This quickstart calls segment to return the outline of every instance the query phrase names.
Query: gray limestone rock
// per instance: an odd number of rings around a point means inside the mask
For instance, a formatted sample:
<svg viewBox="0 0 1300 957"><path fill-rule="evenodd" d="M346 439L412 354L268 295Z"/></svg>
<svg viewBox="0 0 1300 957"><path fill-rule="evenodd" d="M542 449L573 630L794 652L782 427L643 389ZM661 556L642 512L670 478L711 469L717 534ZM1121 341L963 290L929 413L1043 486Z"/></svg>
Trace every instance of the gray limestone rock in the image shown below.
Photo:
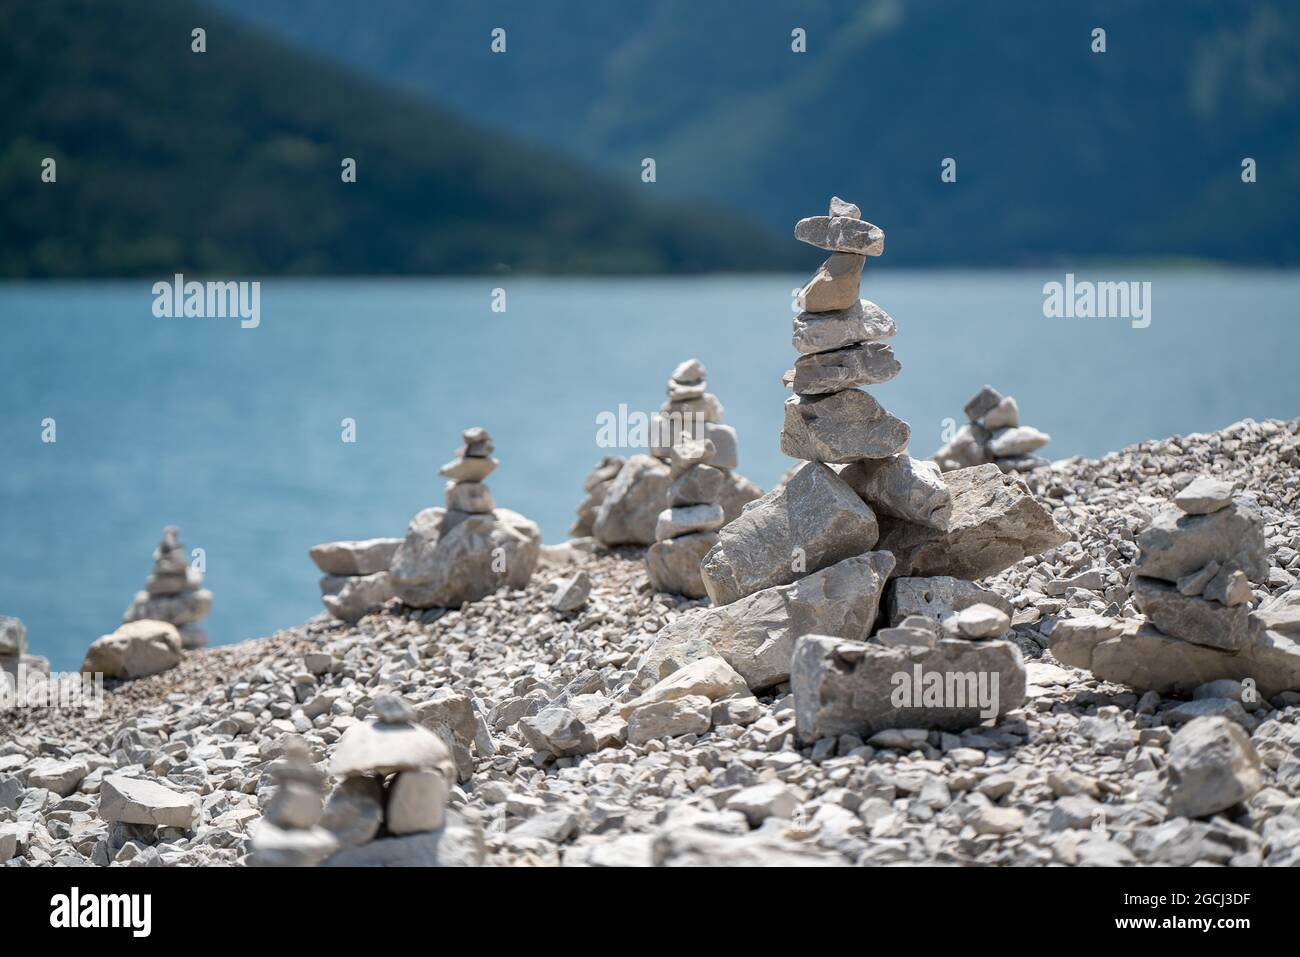
<svg viewBox="0 0 1300 957"><path fill-rule="evenodd" d="M910 428L907 423L890 414L868 393L854 388L822 396L806 396L797 394L786 400L784 425L781 435L781 450L791 457L822 463L847 463L862 459L885 458L904 451L910 437Z"/></svg>
<svg viewBox="0 0 1300 957"><path fill-rule="evenodd" d="M789 583L809 573L874 548L878 530L874 513L832 469L813 463L802 467L787 483L753 503L719 532L719 543L707 554L701 569L707 591L714 603L721 606L760 589Z"/></svg>

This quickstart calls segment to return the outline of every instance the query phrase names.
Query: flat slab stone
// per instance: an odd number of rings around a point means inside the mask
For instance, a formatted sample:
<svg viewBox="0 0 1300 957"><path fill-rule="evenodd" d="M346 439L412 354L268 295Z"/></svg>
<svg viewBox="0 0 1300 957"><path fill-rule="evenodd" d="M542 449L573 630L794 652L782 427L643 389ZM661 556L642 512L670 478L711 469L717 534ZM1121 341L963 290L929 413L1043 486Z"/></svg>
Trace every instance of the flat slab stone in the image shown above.
<svg viewBox="0 0 1300 957"><path fill-rule="evenodd" d="M365 540L324 543L312 547L308 554L321 571L328 575L344 576L367 575L388 570L393 555L402 542L400 538L375 538Z"/></svg>
<svg viewBox="0 0 1300 957"><path fill-rule="evenodd" d="M794 236L798 240L825 250L869 256L880 256L883 252L885 235L881 228L864 220L843 216L818 216L801 219L795 225Z"/></svg>
<svg viewBox="0 0 1300 957"><path fill-rule="evenodd" d="M891 345L881 342L864 342L836 350L804 356L796 361L794 369L785 375L784 384L799 394L826 394L865 385L881 384L895 378L901 370L901 365L895 357Z"/></svg>
<svg viewBox="0 0 1300 957"><path fill-rule="evenodd" d="M719 532L719 543L705 557L701 570L706 588L715 605L724 605L764 588L783 585L849 557L872 550L878 534L875 514L835 472L823 465L811 463L800 468L788 482L754 502Z"/></svg>
<svg viewBox="0 0 1300 957"><path fill-rule="evenodd" d="M926 576L944 575L973 580L993 575L1028 556L1041 553L1069 541L1069 534L1055 523L1049 511L1034 498L1022 481L990 464L951 471L944 476L952 501L952 512L947 532L882 515L879 547L895 553L899 575Z"/></svg>
<svg viewBox="0 0 1300 957"><path fill-rule="evenodd" d="M178 828L188 831L193 829L199 821L199 796L194 793L179 793L154 780L107 774L101 783L99 814L107 822Z"/></svg>
<svg viewBox="0 0 1300 957"><path fill-rule="evenodd" d="M1025 704L1025 667L1019 650L1013 643L1001 640L973 641L949 638L936 640L932 646L902 645L891 647L809 634L797 640L789 671L795 706L796 734L806 744L824 737L851 734L867 737L888 728L920 728L962 730L995 718Z"/></svg>
<svg viewBox="0 0 1300 957"><path fill-rule="evenodd" d="M792 457L822 463L847 463L863 459L885 458L906 450L910 435L910 428L907 423L889 413L869 394L854 388L823 396L794 395L785 402L785 418L781 438L781 450Z"/></svg>
<svg viewBox="0 0 1300 957"><path fill-rule="evenodd" d="M1204 475L1194 479L1174 497L1174 504L1186 514L1208 514L1231 505L1234 491L1234 483Z"/></svg>
<svg viewBox="0 0 1300 957"><path fill-rule="evenodd" d="M793 319L792 346L802 354L813 354L835 350L859 343L885 340L897 334L897 327L894 321L882 308L867 300L859 300L851 306L838 312L813 313L802 312Z"/></svg>

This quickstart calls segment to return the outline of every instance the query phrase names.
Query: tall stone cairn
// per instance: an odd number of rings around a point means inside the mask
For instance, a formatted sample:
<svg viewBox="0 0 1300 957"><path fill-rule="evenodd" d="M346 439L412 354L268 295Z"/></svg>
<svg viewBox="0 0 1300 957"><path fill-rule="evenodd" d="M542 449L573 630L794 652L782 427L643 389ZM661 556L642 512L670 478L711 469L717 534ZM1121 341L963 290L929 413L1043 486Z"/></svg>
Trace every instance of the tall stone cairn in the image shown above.
<svg viewBox="0 0 1300 957"><path fill-rule="evenodd" d="M725 523L724 511L718 501L724 482L724 472L713 465L717 451L711 439L682 438L672 449L669 464L672 481L668 496L668 506L659 515L656 527L656 541L648 550L646 560L649 580L657 591L682 594L692 598L704 597L706 592L700 570L700 562L718 541L716 530Z"/></svg>
<svg viewBox="0 0 1300 957"><path fill-rule="evenodd" d="M865 257L883 254L884 236L882 229L861 219L858 207L833 197L829 215L802 219L795 227L795 238L833 253L799 294L797 305L803 310L794 320L793 344L801 356L783 380L795 393L785 404L785 420L781 438L781 450L792 457L814 462L843 464L868 459L884 459L906 450L910 434L909 425L886 411L861 385L881 384L894 378L902 368L885 340L897 333L894 321L875 304L859 298L859 284Z"/></svg>
<svg viewBox="0 0 1300 957"><path fill-rule="evenodd" d="M197 624L211 611L212 593L203 588L203 575L190 565L185 547L180 541L177 526L167 526L153 555L154 566L143 591L137 592L122 619L123 623L145 620L164 621L177 627L185 650L204 647L207 643L207 633Z"/></svg>

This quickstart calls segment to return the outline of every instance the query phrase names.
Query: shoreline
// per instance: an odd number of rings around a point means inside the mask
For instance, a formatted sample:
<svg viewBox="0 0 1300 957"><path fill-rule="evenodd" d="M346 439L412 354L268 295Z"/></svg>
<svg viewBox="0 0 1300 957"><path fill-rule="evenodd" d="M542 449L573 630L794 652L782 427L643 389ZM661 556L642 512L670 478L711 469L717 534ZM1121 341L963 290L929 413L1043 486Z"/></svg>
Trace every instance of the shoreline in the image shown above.
<svg viewBox="0 0 1300 957"><path fill-rule="evenodd" d="M14 809L0 804L0 832L16 830L26 864L108 863L108 852L121 863L240 864L271 790L268 769L283 754L286 737L302 736L320 761L380 692L395 692L418 704L435 696L475 698L491 734L493 754L476 753L471 776L452 791L451 807L482 828L487 864L814 863L818 864L1281 863L1300 861L1300 834L1267 822L1300 818L1300 700L1246 714L1246 728L1265 760L1263 789L1238 811L1204 821L1169 814L1157 786L1170 733L1180 725L1179 697L1150 697L1059 664L1045 648L1054 622L1075 613L1125 613L1119 543L1194 473L1235 479L1264 509L1275 596L1294 587L1300 568L1299 420L1240 421L1222 430L1144 442L1096 459L1073 457L1021 476L1073 539L982 581L1015 608L1012 636L1025 658L1030 691L1025 706L989 727L800 748L791 732L794 711L786 686L758 696L755 713L700 734L555 759L533 749L519 731L518 719L560 695L625 689L654 633L687 610L709 604L650 592L640 548L583 550L552 545L528 586L451 611L402 609L395 601L351 626L322 615L270 635L188 653L172 671L109 687L104 716L10 712L0 716L0 777L26 778ZM95 795L106 771L156 778L199 797L203 819L192 834L164 832L154 843L98 819ZM591 599L578 613L555 612L549 606L549 589L581 567L592 577ZM32 767L51 757L87 767L66 795L31 785ZM1083 569L1103 569L1097 588L1061 585ZM317 674L303 664L309 652L329 656Z"/></svg>

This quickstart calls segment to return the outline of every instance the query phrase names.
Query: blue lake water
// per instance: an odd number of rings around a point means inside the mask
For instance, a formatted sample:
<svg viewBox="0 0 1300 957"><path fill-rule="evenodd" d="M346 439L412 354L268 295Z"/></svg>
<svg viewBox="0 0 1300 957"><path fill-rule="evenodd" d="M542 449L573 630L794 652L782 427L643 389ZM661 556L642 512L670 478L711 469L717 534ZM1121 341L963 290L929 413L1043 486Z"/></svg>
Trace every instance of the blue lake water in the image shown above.
<svg viewBox="0 0 1300 957"><path fill-rule="evenodd" d="M498 502L537 520L548 543L564 540L588 470L607 450L596 447L596 416L603 411L657 409L669 371L683 358L698 356L741 439L741 471L767 488L790 464L777 447L790 345L791 290L805 278L793 275L667 279L266 280L261 287L261 327L241 330L236 319L155 319L151 282L0 284L0 613L25 619L33 652L50 656L56 668L75 668L89 642L112 629L148 573L162 525L177 523L188 546L205 548L214 609L206 624L214 644L262 636L321 611L309 545L331 539L402 535L412 514L443 499L437 467L451 456L464 426L484 425L495 438L501 466L489 481ZM1300 274L1115 271L1097 279L1152 280L1152 323L1142 330L1121 319L1046 319L1042 283L1064 275L1035 272L894 272L868 269L863 292L896 317L901 376L872 393L913 426L913 455L932 454L949 419L985 381L1019 398L1023 421L1052 433L1049 456L1097 455L1146 438L1220 428L1238 419L1300 416L1296 361L1300 353ZM491 311L492 288L506 288L506 312ZM57 442L41 442L41 422L55 419ZM356 443L341 441L343 418L356 421Z"/></svg>

